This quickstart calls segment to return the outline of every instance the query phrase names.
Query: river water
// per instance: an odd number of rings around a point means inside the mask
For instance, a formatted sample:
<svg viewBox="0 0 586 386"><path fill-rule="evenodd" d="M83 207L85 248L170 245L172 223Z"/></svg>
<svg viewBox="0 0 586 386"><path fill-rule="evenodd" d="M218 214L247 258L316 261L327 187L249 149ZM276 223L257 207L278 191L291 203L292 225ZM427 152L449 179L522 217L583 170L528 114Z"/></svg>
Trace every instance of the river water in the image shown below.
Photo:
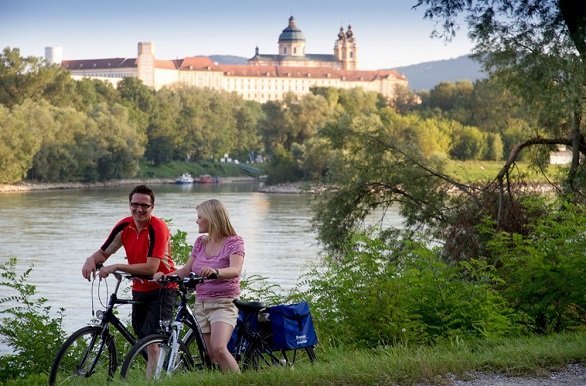
<svg viewBox="0 0 586 386"><path fill-rule="evenodd" d="M37 294L46 298L53 314L62 306L65 310L64 327L69 333L91 321L91 285L81 277L81 268L85 258L101 246L116 221L129 214L127 195L132 186L121 187L77 190L42 191L0 194L0 262L6 262L11 256L18 259L17 271L22 272L33 264L30 283L36 286ZM181 230L187 232L187 240L191 245L197 236L195 204L210 198L218 198L227 206L234 228L245 240L246 253L244 267L244 275L260 275L266 277L269 283L279 285L284 293L294 287L300 275L319 258L320 251L311 228L310 194L270 194L258 192L258 184L234 183L235 184L155 185L156 201L154 215L171 220L171 231ZM108 260L123 262L124 254L122 250ZM99 298L107 300L102 288ZM97 290L94 286L94 300Z"/></svg>

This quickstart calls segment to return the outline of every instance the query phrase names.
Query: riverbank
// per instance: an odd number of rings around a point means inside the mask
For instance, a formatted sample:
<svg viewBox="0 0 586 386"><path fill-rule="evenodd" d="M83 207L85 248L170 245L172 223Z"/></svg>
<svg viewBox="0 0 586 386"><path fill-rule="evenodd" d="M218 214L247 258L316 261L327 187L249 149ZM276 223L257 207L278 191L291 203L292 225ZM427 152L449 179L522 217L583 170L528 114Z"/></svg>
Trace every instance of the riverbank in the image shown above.
<svg viewBox="0 0 586 386"><path fill-rule="evenodd" d="M0 184L0 193L7 193L24 192L48 190L76 190L85 189L104 188L145 184L149 185L166 184L174 184L176 179L125 179L123 180L118 180L88 183L78 182L56 183L40 183L24 182L16 184ZM244 182L249 183L257 180L252 177L221 177L221 183L237 183Z"/></svg>

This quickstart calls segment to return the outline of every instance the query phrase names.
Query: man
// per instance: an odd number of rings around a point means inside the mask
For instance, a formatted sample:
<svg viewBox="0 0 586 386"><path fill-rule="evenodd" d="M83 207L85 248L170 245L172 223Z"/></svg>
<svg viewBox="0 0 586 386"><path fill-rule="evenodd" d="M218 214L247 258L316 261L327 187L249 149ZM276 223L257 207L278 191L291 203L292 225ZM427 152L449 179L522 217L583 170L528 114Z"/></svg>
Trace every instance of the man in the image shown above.
<svg viewBox="0 0 586 386"><path fill-rule="evenodd" d="M129 193L129 205L131 216L123 218L115 225L110 234L100 249L87 258L82 269L82 274L85 279L89 280L96 275L96 266L105 263L107 259L119 249L124 247L128 264L119 264L103 265L98 272L100 278L104 278L114 271L121 271L137 275L146 275L151 276L158 272L167 274L175 270L174 263L170 255L170 233L166 224L163 220L152 215L155 203L155 196L153 191L145 185L138 185ZM176 290L169 288L162 288L155 282L144 280L134 279L132 286L133 299L142 303L133 305L132 312L132 327L139 338L155 333L160 328L160 319L172 319L176 296ZM158 348L155 344L147 347L148 357L147 376L151 375L158 356Z"/></svg>

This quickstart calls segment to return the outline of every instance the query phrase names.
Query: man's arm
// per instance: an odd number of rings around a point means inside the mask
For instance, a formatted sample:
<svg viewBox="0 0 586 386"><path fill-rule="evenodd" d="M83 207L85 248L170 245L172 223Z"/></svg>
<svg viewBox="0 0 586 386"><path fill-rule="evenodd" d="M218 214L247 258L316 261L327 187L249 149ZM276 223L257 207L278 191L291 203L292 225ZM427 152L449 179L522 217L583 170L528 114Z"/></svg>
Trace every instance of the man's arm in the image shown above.
<svg viewBox="0 0 586 386"><path fill-rule="evenodd" d="M156 257L147 257L147 263L131 264L114 264L103 267L100 271L100 277L107 277L111 273L118 270L131 274L138 275L153 276L157 271L160 264L161 259Z"/></svg>
<svg viewBox="0 0 586 386"><path fill-rule="evenodd" d="M95 274L97 265L103 264L106 260L111 255L99 249L87 258L82 268L82 276L89 281Z"/></svg>

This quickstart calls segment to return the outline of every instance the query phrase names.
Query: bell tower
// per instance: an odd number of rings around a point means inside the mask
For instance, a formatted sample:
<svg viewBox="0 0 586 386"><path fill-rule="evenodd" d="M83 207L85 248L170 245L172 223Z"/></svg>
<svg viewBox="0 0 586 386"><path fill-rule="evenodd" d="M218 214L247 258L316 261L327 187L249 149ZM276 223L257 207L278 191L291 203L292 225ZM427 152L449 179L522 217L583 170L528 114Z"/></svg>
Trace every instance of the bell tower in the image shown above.
<svg viewBox="0 0 586 386"><path fill-rule="evenodd" d="M354 36L351 25L349 24L345 33L343 27L340 27L340 30L338 34L338 38L335 43L334 50L334 55L341 64L343 70L357 70L357 42Z"/></svg>

